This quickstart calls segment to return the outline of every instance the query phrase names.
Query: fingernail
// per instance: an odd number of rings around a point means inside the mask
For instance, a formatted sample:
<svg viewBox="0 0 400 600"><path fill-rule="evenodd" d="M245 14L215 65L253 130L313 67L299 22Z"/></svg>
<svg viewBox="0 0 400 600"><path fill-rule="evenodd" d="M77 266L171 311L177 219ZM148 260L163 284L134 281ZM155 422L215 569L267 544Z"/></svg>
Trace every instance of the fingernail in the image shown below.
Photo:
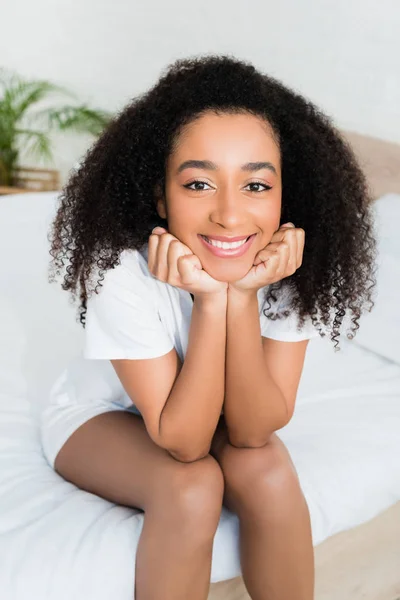
<svg viewBox="0 0 400 600"><path fill-rule="evenodd" d="M293 223L289 222L287 223L286 223L282 226L286 227L287 226L295 227L295 225Z"/></svg>

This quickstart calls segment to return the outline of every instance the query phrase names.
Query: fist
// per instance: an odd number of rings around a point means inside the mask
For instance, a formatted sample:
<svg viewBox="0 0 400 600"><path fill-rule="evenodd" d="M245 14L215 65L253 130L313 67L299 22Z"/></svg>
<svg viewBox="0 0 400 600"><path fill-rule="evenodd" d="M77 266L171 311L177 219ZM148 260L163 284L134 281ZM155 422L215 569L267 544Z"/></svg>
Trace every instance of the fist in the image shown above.
<svg viewBox="0 0 400 600"><path fill-rule="evenodd" d="M187 291L195 296L205 296L227 292L228 284L214 279L204 270L198 257L184 244L162 227L156 227L152 232L149 238L148 247L148 263L149 271L158 279L171 285Z"/></svg>
<svg viewBox="0 0 400 600"><path fill-rule="evenodd" d="M230 284L230 288L248 292L253 292L263 287L279 281L284 278L294 274L301 265L302 261L305 241L305 231L300 228L296 228L293 223L287 223L279 228L273 235L272 239L267 246L260 250L255 257L253 266L247 274L240 280Z"/></svg>

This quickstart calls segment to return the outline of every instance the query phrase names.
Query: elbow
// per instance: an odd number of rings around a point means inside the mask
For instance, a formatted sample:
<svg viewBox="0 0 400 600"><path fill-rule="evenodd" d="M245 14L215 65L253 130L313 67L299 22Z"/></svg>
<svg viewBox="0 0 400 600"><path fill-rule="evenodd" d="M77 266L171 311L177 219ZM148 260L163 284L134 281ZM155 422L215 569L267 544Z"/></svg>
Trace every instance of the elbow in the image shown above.
<svg viewBox="0 0 400 600"><path fill-rule="evenodd" d="M183 463L190 463L195 462L203 458L209 454L210 446L206 448L197 444L190 443L186 439L186 443L181 439L178 444L175 439L174 442L165 443L161 446L176 460Z"/></svg>
<svg viewBox="0 0 400 600"><path fill-rule="evenodd" d="M183 463L191 463L200 460L206 456L209 452L211 444L206 448L198 443L193 445L193 440L184 439L180 432L178 435L175 430L174 432L168 431L168 437L166 437L165 430L165 426L163 429L163 435L161 435L161 424L160 424L156 435L153 439L157 445L165 450L176 460Z"/></svg>
<svg viewBox="0 0 400 600"><path fill-rule="evenodd" d="M188 444L190 443L183 444L181 439L181 444L170 444L165 448L172 457L176 460L183 463L192 463L200 460L204 458L208 455L210 450L211 444L205 446L198 444Z"/></svg>
<svg viewBox="0 0 400 600"><path fill-rule="evenodd" d="M254 434L248 433L247 435L242 432L238 435L229 434L229 443L233 446L239 448L260 448L266 446L271 440L272 435L278 430L284 427L289 422L287 419L277 422L272 426L260 433Z"/></svg>

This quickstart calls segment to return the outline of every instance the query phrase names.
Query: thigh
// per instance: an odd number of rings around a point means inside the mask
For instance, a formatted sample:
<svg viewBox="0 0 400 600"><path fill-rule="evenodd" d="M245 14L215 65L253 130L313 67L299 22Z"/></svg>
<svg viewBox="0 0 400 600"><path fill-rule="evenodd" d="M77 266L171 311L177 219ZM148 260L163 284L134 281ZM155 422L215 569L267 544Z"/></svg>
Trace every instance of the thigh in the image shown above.
<svg viewBox="0 0 400 600"><path fill-rule="evenodd" d="M145 511L161 502L171 506L176 500L176 492L188 487L192 490L196 485L207 490L207 494L212 494L214 489L216 496L220 495L223 484L222 472L217 461L209 455L201 460L193 463L183 463L176 460L164 449L155 444L148 434L143 419L139 416L126 411L117 410L97 415L79 427L68 439L59 452L55 460L55 470L67 480L81 488L116 503L141 509ZM201 497L201 489L197 496Z"/></svg>

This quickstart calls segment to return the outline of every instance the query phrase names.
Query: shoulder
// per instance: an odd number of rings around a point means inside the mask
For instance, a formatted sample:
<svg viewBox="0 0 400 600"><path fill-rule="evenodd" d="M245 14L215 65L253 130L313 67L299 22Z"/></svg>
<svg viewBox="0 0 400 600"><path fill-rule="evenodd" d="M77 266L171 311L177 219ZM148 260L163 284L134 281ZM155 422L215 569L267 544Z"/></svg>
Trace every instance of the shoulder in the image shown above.
<svg viewBox="0 0 400 600"><path fill-rule="evenodd" d="M126 250L121 253L118 264L112 269L106 271L103 278L98 278L101 285L89 295L87 305L85 347L85 358L108 359L133 359L158 357L171 350L172 343L160 316L160 308L162 300L156 280L149 271L145 253L137 250Z"/></svg>
<svg viewBox="0 0 400 600"><path fill-rule="evenodd" d="M154 284L154 278L148 269L147 258L147 247L139 250L133 249L122 250L118 262L114 267L105 271L98 270L95 277L96 291L89 297L89 301L98 297L109 295L115 295L127 293L132 293L139 294L141 297L154 295L156 288Z"/></svg>
<svg viewBox="0 0 400 600"><path fill-rule="evenodd" d="M130 249L121 251L118 263L114 267L104 271L98 270L93 277L91 284L91 289L88 295L86 320L89 330L93 323L100 321L108 323L110 327L115 326L123 319L133 320L135 314L139 320L143 314L156 314L159 304L159 293L155 278L149 271L145 251Z"/></svg>
<svg viewBox="0 0 400 600"><path fill-rule="evenodd" d="M269 286L261 289L260 315L262 336L283 341L300 341L304 339L310 339L319 335L308 315L302 327L299 324L299 320L297 312L293 310L292 305L294 294L292 288L288 285L283 284L280 289L274 289L273 293L276 299L270 298L268 301L266 297L269 291Z"/></svg>
<svg viewBox="0 0 400 600"><path fill-rule="evenodd" d="M275 314L285 307L291 306L292 295L285 285L280 289L275 289L272 285L268 285L258 290L258 299L260 308L264 314L269 314L267 313ZM273 296L269 295L272 290Z"/></svg>
<svg viewBox="0 0 400 600"><path fill-rule="evenodd" d="M147 257L147 244L139 250L137 249L127 249L122 251L119 258L119 262L114 269L109 270L117 273L121 273L121 277L123 272L130 275L132 279L137 279L143 281L151 281L153 277L148 268Z"/></svg>

